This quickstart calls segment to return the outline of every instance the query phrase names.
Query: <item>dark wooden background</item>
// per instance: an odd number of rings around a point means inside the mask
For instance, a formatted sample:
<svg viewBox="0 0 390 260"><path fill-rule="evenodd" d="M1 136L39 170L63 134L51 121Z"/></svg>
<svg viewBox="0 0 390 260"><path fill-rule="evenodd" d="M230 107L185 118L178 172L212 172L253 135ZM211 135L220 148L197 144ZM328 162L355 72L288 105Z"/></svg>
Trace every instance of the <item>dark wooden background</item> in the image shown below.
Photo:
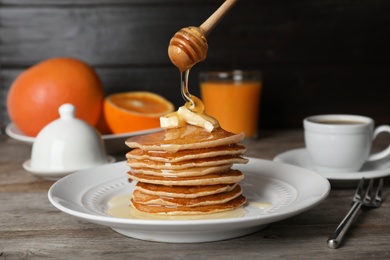
<svg viewBox="0 0 390 260"><path fill-rule="evenodd" d="M264 87L261 106L260 128L284 128L301 127L301 120L307 115L323 113L351 113L373 116L378 124L390 123L390 0L285 0L241 0L208 37L209 45L208 59L191 70L190 78L190 91L199 96L198 73L202 70L233 69L261 69L264 74ZM167 54L168 41L178 29L192 25L198 26L221 4L223 0L0 0L0 107L2 128L8 123L5 101L8 88L16 76L26 68L45 59L58 56L69 56L79 58L94 66L104 82L106 93L136 90L149 90L163 95L177 106L184 104L180 94L179 71L171 64Z"/></svg>

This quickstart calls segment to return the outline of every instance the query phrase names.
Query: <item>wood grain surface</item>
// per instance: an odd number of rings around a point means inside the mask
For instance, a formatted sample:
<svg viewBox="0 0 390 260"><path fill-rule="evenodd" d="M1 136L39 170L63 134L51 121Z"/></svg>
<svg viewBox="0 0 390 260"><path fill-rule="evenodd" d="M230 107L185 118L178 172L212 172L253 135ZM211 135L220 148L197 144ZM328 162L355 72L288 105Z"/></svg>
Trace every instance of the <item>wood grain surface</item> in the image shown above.
<svg viewBox="0 0 390 260"><path fill-rule="evenodd" d="M332 233L349 209L355 187L333 188L327 199L317 206L294 217L272 224L260 231L247 236L219 242L182 244L149 242L130 238L120 235L109 228L89 223L59 211L50 204L47 197L47 192L53 182L44 180L24 171L21 164L30 156L31 147L0 134L0 260L11 259L209 259L388 259L390 256L389 245L390 224L389 179L385 180L384 202L381 208L368 211L361 211L357 219L352 225L342 246L338 249L329 249L326 244L327 237ZM246 156L271 159L276 155L287 150L303 146L303 134L301 130L292 130L288 131L271 131L262 133L259 139L244 142L248 149ZM377 145L384 145L390 140L386 138ZM123 158L121 153L116 158Z"/></svg>

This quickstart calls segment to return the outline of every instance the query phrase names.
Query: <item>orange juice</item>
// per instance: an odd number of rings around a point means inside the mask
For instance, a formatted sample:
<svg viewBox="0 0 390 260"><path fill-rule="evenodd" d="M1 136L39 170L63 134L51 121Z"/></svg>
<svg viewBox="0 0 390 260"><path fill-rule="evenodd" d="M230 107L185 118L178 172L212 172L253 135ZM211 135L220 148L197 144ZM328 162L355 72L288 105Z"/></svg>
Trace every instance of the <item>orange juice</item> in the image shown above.
<svg viewBox="0 0 390 260"><path fill-rule="evenodd" d="M219 122L222 128L233 133L239 133L244 132L246 137L256 137L257 132L260 98L262 87L262 83L258 73L254 77L248 74L254 72L243 72L244 74L237 76L239 72L235 71L230 73L227 72L220 75L215 74L216 72L207 72L201 74L201 83L200 83L202 99L204 103L206 113L216 118ZM211 73L216 75L206 75Z"/></svg>

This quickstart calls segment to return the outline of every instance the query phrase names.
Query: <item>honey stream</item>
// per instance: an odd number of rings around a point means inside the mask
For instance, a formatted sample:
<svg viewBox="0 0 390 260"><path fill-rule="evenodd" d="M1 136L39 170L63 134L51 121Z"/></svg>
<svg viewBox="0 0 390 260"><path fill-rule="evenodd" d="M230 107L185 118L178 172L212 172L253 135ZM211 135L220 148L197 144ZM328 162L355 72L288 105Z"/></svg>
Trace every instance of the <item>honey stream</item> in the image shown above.
<svg viewBox="0 0 390 260"><path fill-rule="evenodd" d="M187 69L187 70L181 72L181 92L182 96L186 103L185 104L186 108L195 113L199 113L200 114L204 112L204 105L202 101L197 97L189 93L188 81L190 70L191 69Z"/></svg>

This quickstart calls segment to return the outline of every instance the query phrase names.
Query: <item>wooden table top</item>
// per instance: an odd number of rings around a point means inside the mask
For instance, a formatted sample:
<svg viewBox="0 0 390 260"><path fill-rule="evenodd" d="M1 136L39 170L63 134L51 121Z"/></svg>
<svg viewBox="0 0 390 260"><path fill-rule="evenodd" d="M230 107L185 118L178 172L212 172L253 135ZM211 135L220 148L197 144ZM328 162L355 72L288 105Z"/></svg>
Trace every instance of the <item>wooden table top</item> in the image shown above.
<svg viewBox="0 0 390 260"><path fill-rule="evenodd" d="M367 211L361 211L349 231L342 246L336 250L327 247L326 241L350 208L355 187L333 188L329 195L321 204L298 215L272 224L260 231L243 237L218 242L181 244L169 243L149 242L126 237L117 233L110 228L90 223L59 211L51 205L47 197L48 190L53 183L33 175L22 168L22 163L30 157L31 146L12 139L2 134L0 141L0 259L41 259L45 258L62 259L121 259L127 257L131 259L266 259L274 258L283 259L355 259L390 258L390 203L388 199L389 189L384 190L384 202L380 208ZM299 130L266 131L258 139L244 142L248 149L246 156L272 160L278 154L290 149L303 147L303 132ZM118 154L116 160L124 160L124 154ZM389 178L385 178L385 186L389 185Z"/></svg>

